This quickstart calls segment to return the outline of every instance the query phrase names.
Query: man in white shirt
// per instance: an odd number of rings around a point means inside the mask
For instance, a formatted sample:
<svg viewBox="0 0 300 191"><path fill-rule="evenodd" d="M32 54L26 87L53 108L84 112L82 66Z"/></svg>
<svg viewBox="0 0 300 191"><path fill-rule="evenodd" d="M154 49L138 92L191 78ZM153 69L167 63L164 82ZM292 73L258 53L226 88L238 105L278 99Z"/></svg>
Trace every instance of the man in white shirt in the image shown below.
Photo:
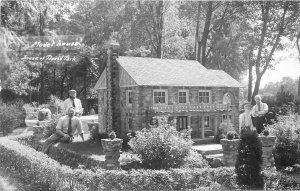
<svg viewBox="0 0 300 191"><path fill-rule="evenodd" d="M240 114L239 117L239 133L241 134L246 131L254 130L255 129L252 122L251 115L251 107L252 107L250 103L245 103L244 106L244 113Z"/></svg>
<svg viewBox="0 0 300 191"><path fill-rule="evenodd" d="M75 112L75 111L74 107L70 107L68 110L68 115L63 116L60 118L56 127L56 132L46 139L42 149L42 152L47 153L49 149L50 145L59 141L62 142L69 143L73 140L75 132L77 131L78 135L79 133L83 142L84 140L83 133L83 129L81 121L78 117L74 116Z"/></svg>
<svg viewBox="0 0 300 191"><path fill-rule="evenodd" d="M253 106L252 110L253 124L256 128L257 129L257 133L260 134L264 129L264 124L267 124L265 116L268 112L268 105L265 103L261 102L261 97L260 95L256 95L255 98L256 104L257 105Z"/></svg>
<svg viewBox="0 0 300 191"><path fill-rule="evenodd" d="M69 90L69 98L66 99L63 104L64 104L64 110L67 115L67 112L70 107L74 107L75 109L75 116L79 117L80 116L82 115L83 111L82 105L80 100L77 98L76 97L76 90Z"/></svg>

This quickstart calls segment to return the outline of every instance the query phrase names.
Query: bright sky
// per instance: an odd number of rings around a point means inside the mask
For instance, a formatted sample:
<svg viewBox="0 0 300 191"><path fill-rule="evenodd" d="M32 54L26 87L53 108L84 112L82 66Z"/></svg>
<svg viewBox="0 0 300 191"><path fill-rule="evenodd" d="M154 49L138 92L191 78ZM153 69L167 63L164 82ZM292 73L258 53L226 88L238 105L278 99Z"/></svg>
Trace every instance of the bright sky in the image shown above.
<svg viewBox="0 0 300 191"><path fill-rule="evenodd" d="M298 57L298 53L296 47L288 49L274 53L274 57L276 62L274 69L270 69L266 71L266 72L262 78L260 88L261 90L267 83L272 82L277 82L281 81L283 77L290 77L294 79L298 79L300 76L300 63ZM248 72L242 83L246 85L248 85ZM253 71L255 71L255 68L253 68ZM254 89L254 85L253 83L253 87Z"/></svg>

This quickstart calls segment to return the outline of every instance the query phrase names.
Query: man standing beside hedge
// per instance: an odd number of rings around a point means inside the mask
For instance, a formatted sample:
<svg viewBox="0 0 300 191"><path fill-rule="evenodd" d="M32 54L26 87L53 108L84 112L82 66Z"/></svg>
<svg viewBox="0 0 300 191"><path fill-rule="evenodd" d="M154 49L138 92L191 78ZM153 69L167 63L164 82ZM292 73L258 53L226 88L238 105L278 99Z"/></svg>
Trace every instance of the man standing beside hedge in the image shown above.
<svg viewBox="0 0 300 191"><path fill-rule="evenodd" d="M76 130L80 135L83 141L84 141L82 124L80 119L78 117L74 116L75 114L75 109L74 107L70 107L67 112L68 115L64 116L60 118L56 127L56 132L46 139L42 149L42 152L47 154L50 146L54 143L59 142L57 141L68 143L72 142L74 134Z"/></svg>

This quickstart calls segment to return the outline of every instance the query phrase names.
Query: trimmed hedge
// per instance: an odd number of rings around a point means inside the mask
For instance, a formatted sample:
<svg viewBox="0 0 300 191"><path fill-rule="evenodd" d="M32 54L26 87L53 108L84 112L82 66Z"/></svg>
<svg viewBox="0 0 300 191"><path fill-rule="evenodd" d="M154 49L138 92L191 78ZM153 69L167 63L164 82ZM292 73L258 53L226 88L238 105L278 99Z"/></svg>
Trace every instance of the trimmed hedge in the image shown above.
<svg viewBox="0 0 300 191"><path fill-rule="evenodd" d="M234 188L234 168L221 168L218 173L216 169L180 169L160 170L130 170L132 171L114 170L110 171L106 170L99 170L95 172L88 170L79 169L73 170L69 167L60 164L46 155L36 151L15 141L10 140L6 138L0 138L0 164L17 173L19 176L25 183L38 185L43 190L128 190L167 190L190 189L202 187L206 187L223 188L220 184L224 184L228 188Z"/></svg>
<svg viewBox="0 0 300 191"><path fill-rule="evenodd" d="M21 180L28 184L32 184L37 185L39 189L44 190L85 190L93 185L92 179L89 179L93 173L89 171L74 171L69 167L60 165L58 162L50 158L46 155L26 146L22 145L16 141L14 141L4 138L0 138L0 164L10 170L16 172ZM96 187L100 188L99 183ZM78 178L82 176L87 178Z"/></svg>
<svg viewBox="0 0 300 191"><path fill-rule="evenodd" d="M176 190L199 189L210 189L217 190L236 189L236 175L233 167L210 168L206 168L158 170L133 170L129 171L119 170L99 170L95 172L88 170L79 169L73 170L69 167L60 164L46 155L36 151L15 141L10 140L6 138L0 138L0 165L15 173L22 180L28 184L34 185L35 190L77 191L116 190ZM265 170L263 173L267 189L300 189L299 184L289 176L273 170Z"/></svg>
<svg viewBox="0 0 300 191"><path fill-rule="evenodd" d="M85 155L81 155L71 150L64 147L63 143L58 143L56 144L51 146L49 150L49 157L57 161L61 164L69 166L72 168L77 168L81 166L83 166L88 169L99 168L103 168L104 166L104 161L102 161L96 160ZM17 141L22 144L30 147L34 149L36 148L35 145L36 143L33 141L34 137L31 132L26 134L18 135L19 136L10 137L9 139ZM42 145L42 142L38 143Z"/></svg>

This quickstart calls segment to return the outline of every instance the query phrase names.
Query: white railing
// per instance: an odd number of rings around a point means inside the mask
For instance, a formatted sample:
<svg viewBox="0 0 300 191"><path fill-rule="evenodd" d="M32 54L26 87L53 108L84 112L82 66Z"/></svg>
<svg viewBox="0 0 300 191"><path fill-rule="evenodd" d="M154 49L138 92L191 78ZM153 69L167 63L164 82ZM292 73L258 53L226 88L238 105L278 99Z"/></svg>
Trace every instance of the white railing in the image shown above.
<svg viewBox="0 0 300 191"><path fill-rule="evenodd" d="M231 109L230 105L224 104L189 104L171 105L166 105L160 104L162 105L156 105L149 107L150 110L154 110L154 112L172 113L173 112L203 112L220 111L226 111L231 110Z"/></svg>

